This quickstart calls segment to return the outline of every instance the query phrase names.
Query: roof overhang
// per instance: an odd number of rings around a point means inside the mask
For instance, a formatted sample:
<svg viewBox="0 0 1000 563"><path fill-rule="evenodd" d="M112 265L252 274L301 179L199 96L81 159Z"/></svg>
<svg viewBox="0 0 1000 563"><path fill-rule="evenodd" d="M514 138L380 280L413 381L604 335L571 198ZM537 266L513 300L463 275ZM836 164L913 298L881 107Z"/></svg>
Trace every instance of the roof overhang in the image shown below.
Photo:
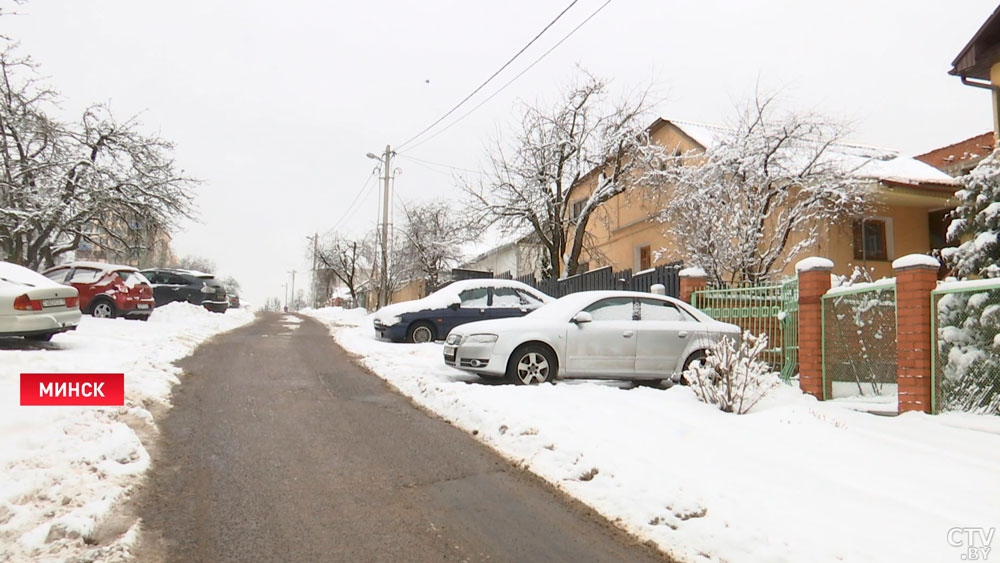
<svg viewBox="0 0 1000 563"><path fill-rule="evenodd" d="M983 24L954 60L949 74L969 78L985 80L990 80L990 70L993 64L1000 61L1000 7L998 7Z"/></svg>

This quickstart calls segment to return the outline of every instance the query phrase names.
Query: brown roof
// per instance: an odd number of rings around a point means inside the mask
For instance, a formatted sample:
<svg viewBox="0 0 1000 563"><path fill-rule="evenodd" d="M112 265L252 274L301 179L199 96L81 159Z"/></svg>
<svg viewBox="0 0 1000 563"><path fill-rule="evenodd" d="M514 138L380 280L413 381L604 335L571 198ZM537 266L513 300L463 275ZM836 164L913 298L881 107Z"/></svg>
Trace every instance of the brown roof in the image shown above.
<svg viewBox="0 0 1000 563"><path fill-rule="evenodd" d="M992 64L1000 60L1000 7L998 7L983 24L954 60L949 74L985 80L989 80L989 71Z"/></svg>
<svg viewBox="0 0 1000 563"><path fill-rule="evenodd" d="M975 161L991 153L995 147L995 134L991 131L917 156L913 158L945 171L965 161Z"/></svg>

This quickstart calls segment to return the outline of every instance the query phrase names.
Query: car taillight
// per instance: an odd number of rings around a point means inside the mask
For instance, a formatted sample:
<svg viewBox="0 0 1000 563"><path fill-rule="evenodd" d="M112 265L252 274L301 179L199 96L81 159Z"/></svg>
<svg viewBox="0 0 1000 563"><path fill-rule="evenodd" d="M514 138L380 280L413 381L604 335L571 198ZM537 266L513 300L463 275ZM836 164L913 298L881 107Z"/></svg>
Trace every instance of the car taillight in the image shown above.
<svg viewBox="0 0 1000 563"><path fill-rule="evenodd" d="M42 304L40 300L31 300L26 293L16 298L13 304L13 308L16 310L28 311L33 310L38 311L42 310Z"/></svg>
<svg viewBox="0 0 1000 563"><path fill-rule="evenodd" d="M69 297L67 298L66 299L66 307L69 308L78 308L79 304L79 297Z"/></svg>

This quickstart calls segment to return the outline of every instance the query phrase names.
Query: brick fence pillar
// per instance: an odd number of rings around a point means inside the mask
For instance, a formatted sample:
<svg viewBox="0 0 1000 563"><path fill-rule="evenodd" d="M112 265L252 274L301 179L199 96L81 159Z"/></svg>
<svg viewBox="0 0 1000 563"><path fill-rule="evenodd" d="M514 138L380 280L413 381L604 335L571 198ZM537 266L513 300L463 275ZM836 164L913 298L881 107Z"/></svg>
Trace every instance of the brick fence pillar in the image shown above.
<svg viewBox="0 0 1000 563"><path fill-rule="evenodd" d="M707 286L707 274L701 267L688 267L683 269L678 273L679 279L679 299L687 303L692 304L692 297L695 291L704 290Z"/></svg>
<svg viewBox="0 0 1000 563"><path fill-rule="evenodd" d="M935 258L925 255L913 254L896 260L892 264L896 278L898 412L919 411L931 413L931 380L931 322L932 308L930 294L936 288L938 271L940 264Z"/></svg>
<svg viewBox="0 0 1000 563"><path fill-rule="evenodd" d="M824 400L823 369L823 356L822 297L831 287L831 272L834 265L832 261L822 258L813 257L799 261L796 265L799 296L798 343L799 383L802 391L815 397L820 400Z"/></svg>

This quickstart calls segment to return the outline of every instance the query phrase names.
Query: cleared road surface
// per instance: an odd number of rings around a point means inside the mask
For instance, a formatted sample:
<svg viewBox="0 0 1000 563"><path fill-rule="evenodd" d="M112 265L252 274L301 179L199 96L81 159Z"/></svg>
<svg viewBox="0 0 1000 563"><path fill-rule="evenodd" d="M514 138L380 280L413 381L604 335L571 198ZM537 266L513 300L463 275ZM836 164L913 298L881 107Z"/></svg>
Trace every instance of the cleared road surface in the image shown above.
<svg viewBox="0 0 1000 563"><path fill-rule="evenodd" d="M663 561L659 552L642 545L484 447L462 431L417 409L377 378L359 368L332 341L325 327L308 318L295 330L282 325L279 314L264 314L253 324L213 340L180 364L188 373L174 395L174 407L161 422L162 435L139 514L144 521L139 561L217 562L350 561L616 561Z"/></svg>

